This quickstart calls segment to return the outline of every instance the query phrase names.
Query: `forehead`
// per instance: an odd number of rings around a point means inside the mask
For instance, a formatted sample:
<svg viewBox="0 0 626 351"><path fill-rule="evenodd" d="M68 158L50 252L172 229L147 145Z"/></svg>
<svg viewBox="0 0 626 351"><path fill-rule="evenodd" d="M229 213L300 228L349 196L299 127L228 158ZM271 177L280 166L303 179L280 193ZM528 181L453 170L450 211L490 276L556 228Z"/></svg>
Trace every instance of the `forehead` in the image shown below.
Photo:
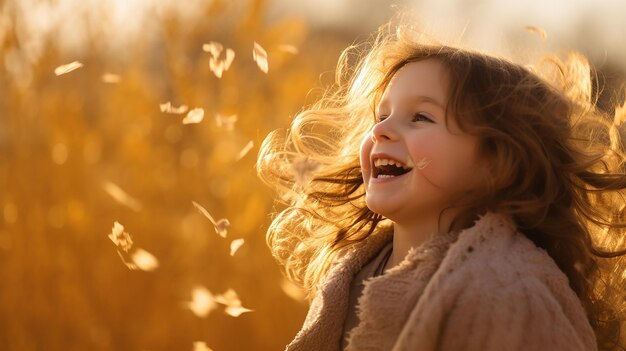
<svg viewBox="0 0 626 351"><path fill-rule="evenodd" d="M381 104L387 103L390 100L402 100L407 98L412 99L425 97L437 102L442 106L446 106L448 98L449 80L449 74L447 68L439 61L435 59L427 59L420 61L407 63L396 72L386 88L381 100Z"/></svg>

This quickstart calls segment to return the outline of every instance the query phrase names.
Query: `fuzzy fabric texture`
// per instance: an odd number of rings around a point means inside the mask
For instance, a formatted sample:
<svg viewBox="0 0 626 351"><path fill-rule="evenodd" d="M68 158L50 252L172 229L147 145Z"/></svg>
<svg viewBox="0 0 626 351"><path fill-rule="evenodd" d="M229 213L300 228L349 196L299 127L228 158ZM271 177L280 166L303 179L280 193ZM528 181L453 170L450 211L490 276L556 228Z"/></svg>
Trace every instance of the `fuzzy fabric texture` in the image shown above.
<svg viewBox="0 0 626 351"><path fill-rule="evenodd" d="M417 248L412 248L403 261L383 275L366 280L357 308L360 323L349 334L347 350L489 351L518 350L558 351L563 350L597 350L595 335L579 299L568 284L568 279L548 254L519 232L510 218L494 213L486 213L472 227L459 232L434 237ZM393 238L391 233L372 236L357 244L335 263L327 274L311 304L303 326L285 350L290 351L316 350L340 351L344 320L346 316L350 283L359 270Z"/></svg>

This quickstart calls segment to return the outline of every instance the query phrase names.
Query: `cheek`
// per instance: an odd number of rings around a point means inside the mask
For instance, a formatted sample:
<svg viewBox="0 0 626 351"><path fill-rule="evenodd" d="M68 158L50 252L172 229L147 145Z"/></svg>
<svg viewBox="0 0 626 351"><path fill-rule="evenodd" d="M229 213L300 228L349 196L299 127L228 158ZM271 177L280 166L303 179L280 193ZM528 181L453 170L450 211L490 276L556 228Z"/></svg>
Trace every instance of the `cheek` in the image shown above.
<svg viewBox="0 0 626 351"><path fill-rule="evenodd" d="M412 142L410 146L410 156L417 168L421 160L427 161L427 165L423 169L417 170L431 182L436 183L441 177L445 162L444 161L445 157L442 156L441 144L437 138L430 137L428 138L421 138Z"/></svg>
<svg viewBox="0 0 626 351"><path fill-rule="evenodd" d="M440 137L421 141L415 144L414 152L412 156L416 163L423 158L427 159L428 165L421 172L426 179L436 186L450 190L455 189L462 188L462 184L471 175L469 171L473 151L472 146L449 137Z"/></svg>

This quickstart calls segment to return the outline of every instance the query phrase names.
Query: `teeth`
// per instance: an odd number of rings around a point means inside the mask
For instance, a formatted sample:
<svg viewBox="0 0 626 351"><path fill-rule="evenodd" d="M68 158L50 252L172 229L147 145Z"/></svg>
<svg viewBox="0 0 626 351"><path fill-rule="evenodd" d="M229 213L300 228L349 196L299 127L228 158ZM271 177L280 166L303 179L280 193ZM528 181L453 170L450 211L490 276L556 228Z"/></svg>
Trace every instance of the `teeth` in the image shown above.
<svg viewBox="0 0 626 351"><path fill-rule="evenodd" d="M396 176L392 175L389 175L381 174L377 176L378 179L385 178L391 178Z"/></svg>
<svg viewBox="0 0 626 351"><path fill-rule="evenodd" d="M378 167L388 165L394 165L397 167L409 170L412 169L412 166L405 165L397 161L390 159L380 158L374 160L374 166Z"/></svg>

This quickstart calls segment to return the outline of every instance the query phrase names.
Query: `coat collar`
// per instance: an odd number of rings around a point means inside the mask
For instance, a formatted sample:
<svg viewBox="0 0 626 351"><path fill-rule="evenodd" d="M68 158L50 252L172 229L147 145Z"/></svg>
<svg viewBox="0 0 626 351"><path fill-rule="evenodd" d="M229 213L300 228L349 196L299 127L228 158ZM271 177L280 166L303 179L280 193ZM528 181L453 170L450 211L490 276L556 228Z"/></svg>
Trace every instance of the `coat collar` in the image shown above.
<svg viewBox="0 0 626 351"><path fill-rule="evenodd" d="M372 339L394 341L388 337L389 332L398 333L406 319L395 313L390 314L388 319L380 318L381 308L386 310L390 308L395 312L408 315L428 281L437 270L450 245L462 236L468 239L486 231L492 231L494 225L498 226L503 235L508 236L515 232L514 222L507 217L489 212L477 219L473 226L462 231L434 237L417 248L411 248L403 261L391 269L384 275L369 279L364 282L364 290L359 302L359 318L368 322L359 324L351 333L350 338L364 340ZM317 293L313 300L303 326L292 342L287 346L287 350L328 350L339 351L343 334L343 325L347 314L350 285L354 276L393 238L392 230L379 232L352 246L345 253L332 267L318 287ZM397 289L401 285L405 291L396 292L398 299L391 301L380 300L376 295L383 289ZM387 337L377 337L371 333L378 331L386 333ZM350 349L358 349L356 345L351 342Z"/></svg>

